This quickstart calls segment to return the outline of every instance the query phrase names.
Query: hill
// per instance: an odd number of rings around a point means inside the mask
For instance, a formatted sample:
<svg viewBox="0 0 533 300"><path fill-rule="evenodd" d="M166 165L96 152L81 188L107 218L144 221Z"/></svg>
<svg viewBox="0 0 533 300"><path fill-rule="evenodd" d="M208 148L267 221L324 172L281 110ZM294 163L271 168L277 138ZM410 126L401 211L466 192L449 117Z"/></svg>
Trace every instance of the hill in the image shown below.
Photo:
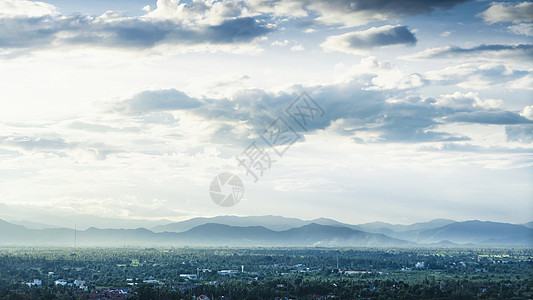
<svg viewBox="0 0 533 300"><path fill-rule="evenodd" d="M233 226L209 223L194 227L185 232L179 233L156 233L143 228L133 229L104 229L90 228L86 230L76 232L77 245L82 246L142 246L146 245L157 246L230 246L324 246L395 246L408 245L409 242L391 238L384 235L363 232L344 227L313 224L281 231L276 231L260 226ZM30 229L3 221L0 224L0 244L4 245L61 246L74 246L75 231L71 229Z"/></svg>
<svg viewBox="0 0 533 300"><path fill-rule="evenodd" d="M447 240L456 243L464 244L469 243L480 245L499 245L503 246L507 245L520 246L533 246L533 230L522 225L518 225L503 223L474 220L454 223L438 228L431 229L420 232L416 241L426 243L433 243Z"/></svg>

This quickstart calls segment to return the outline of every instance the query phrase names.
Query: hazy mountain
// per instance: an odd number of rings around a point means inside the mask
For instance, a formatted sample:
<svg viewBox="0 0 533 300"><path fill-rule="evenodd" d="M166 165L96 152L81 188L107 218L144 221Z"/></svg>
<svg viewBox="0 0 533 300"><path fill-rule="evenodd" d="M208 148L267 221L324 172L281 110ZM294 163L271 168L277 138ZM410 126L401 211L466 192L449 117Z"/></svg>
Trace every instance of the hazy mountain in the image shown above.
<svg viewBox="0 0 533 300"><path fill-rule="evenodd" d="M426 243L433 243L445 240L460 244L471 243L481 245L498 245L533 246L533 229L524 226L505 223L491 222L475 221L468 221L449 224L440 228L431 229L420 232L416 241Z"/></svg>
<svg viewBox="0 0 533 300"><path fill-rule="evenodd" d="M356 225L364 231L371 232L389 234L395 232L400 232L417 231L425 229L438 228L456 222L456 221L445 219L436 219L426 222L421 222L408 225L396 224L392 224L381 222L374 222Z"/></svg>
<svg viewBox="0 0 533 300"><path fill-rule="evenodd" d="M384 235L361 232L344 227L313 224L282 231L276 231L260 226L250 226L244 227L210 223L198 226L182 233L155 233L144 228L132 229L104 229L90 228L86 230L76 232L76 243L80 246L143 246L147 245L176 246L366 246L399 246L408 245L409 242L390 238ZM74 246L75 231L71 229L30 229L3 221L0 224L0 245L21 245L44 246L58 245L63 246Z"/></svg>
<svg viewBox="0 0 533 300"><path fill-rule="evenodd" d="M9 224L10 223L17 225L20 225L25 227L29 229L44 229L55 228L59 228L62 226L56 226L42 223L38 222L24 221L19 221L9 220Z"/></svg>
<svg viewBox="0 0 533 300"><path fill-rule="evenodd" d="M282 231L275 231L259 226L241 227L210 223L198 226L186 232L178 234L180 238L195 244L210 245L222 245L275 246L372 246L401 246L408 245L409 242L391 238L384 235L368 233L350 229L345 227L322 225L314 223Z"/></svg>
<svg viewBox="0 0 533 300"><path fill-rule="evenodd" d="M16 224L24 225L28 228L38 229L49 228L73 228L75 227L80 230L84 230L96 226L99 228L132 229L142 227L147 228L151 228L155 226L169 223L172 221L166 220L156 220L156 221L140 219L132 219L110 218L102 217L91 215L72 215L66 216L44 215L40 215L33 217L31 222L25 221L15 221L9 220L9 222Z"/></svg>
<svg viewBox="0 0 533 300"><path fill-rule="evenodd" d="M158 220L134 219L123 219L115 217L111 218L103 217L96 215L83 214L71 215L62 215L54 214L49 210L37 207L28 211L28 208L15 205L7 205L0 202L0 218L14 224L24 225L28 228L36 229L51 228L76 228L82 230L95 226L102 228L128 228L132 229L142 227L147 228L170 223L171 221L162 219ZM20 217L13 216L24 216L25 220L21 220Z"/></svg>
<svg viewBox="0 0 533 300"><path fill-rule="evenodd" d="M208 217L200 217L178 222L156 226L151 229L155 232L184 232L197 226L212 223L233 226L261 226L273 230L279 231L299 227L313 223L324 225L341 226L349 227L354 225L345 224L331 219L323 218L305 221L297 218L289 218L278 216L266 215L268 216L247 216L243 217L239 216L219 216L207 218Z"/></svg>
<svg viewBox="0 0 533 300"><path fill-rule="evenodd" d="M156 226L151 229L155 232L183 232L200 225L211 223L222 224L232 226L261 226L275 231L285 230L315 223L316 224L332 226L341 226L356 230L360 230L373 233L379 233L393 236L397 236L396 232L404 232L441 227L454 222L453 220L440 219L408 225L391 224L382 222L375 222L357 225L349 224L326 218L321 218L310 220L303 220L296 218L289 218L278 216L248 216L244 217L238 216L218 216L209 218L205 217L193 218L188 220Z"/></svg>
<svg viewBox="0 0 533 300"><path fill-rule="evenodd" d="M144 228L130 229L105 229L91 228L76 231L72 229L58 228L32 229L0 220L0 246L19 245L44 246L74 246L75 239L78 246L268 246L333 246L356 247L393 246L421 246L453 247L458 246L533 246L533 230L524 226L504 223L474 221L456 222L437 228L415 230L400 232L392 231L395 235L411 236L408 240L377 233L371 233L347 227L352 226L328 219L321 219L317 221L333 225L325 225L312 223L283 230L274 230L261 226L234 226L225 224L207 223L196 226L180 233L170 232L157 233ZM252 217L248 220L268 223L273 220L288 221L280 217L265 216L267 217ZM241 223L248 218L224 216L223 220L236 220ZM288 219L294 223L309 222L296 219ZM281 226L287 226L292 223L286 222Z"/></svg>
<svg viewBox="0 0 533 300"><path fill-rule="evenodd" d="M531 222L530 222L523 224L522 225L529 228L533 228L533 221Z"/></svg>

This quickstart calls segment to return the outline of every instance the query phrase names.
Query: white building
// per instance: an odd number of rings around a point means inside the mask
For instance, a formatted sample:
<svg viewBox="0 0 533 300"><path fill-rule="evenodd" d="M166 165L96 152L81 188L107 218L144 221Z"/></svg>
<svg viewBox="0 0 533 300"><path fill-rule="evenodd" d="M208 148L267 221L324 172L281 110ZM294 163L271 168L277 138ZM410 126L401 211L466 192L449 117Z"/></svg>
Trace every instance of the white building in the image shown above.
<svg viewBox="0 0 533 300"><path fill-rule="evenodd" d="M220 275L234 275L238 273L238 271L232 270L221 270L216 272Z"/></svg>
<svg viewBox="0 0 533 300"><path fill-rule="evenodd" d="M31 287L32 286L42 286L42 281L38 279L34 279L33 282L28 282L25 284Z"/></svg>
<svg viewBox="0 0 533 300"><path fill-rule="evenodd" d="M76 280L75 279L74 284L76 287L83 286L87 283L86 282L81 280Z"/></svg>
<svg viewBox="0 0 533 300"><path fill-rule="evenodd" d="M65 286L67 284L67 280L61 279L55 281L55 285L60 285Z"/></svg>

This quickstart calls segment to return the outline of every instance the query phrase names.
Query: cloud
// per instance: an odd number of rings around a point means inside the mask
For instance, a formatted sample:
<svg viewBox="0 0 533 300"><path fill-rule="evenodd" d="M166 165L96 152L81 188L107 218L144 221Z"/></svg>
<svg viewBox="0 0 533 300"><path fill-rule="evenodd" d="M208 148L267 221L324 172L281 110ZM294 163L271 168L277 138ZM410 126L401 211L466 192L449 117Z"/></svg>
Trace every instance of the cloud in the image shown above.
<svg viewBox="0 0 533 300"><path fill-rule="evenodd" d="M403 90L416 88L424 85L424 81L421 75L417 73L408 74L402 71L389 62L381 62L375 57L372 56L363 58L359 64L352 66L340 76L340 81L343 82L348 83L354 80L366 80L364 89L371 90ZM347 68L342 65L337 66L338 71L343 71Z"/></svg>
<svg viewBox="0 0 533 300"><path fill-rule="evenodd" d="M480 17L484 19L484 21L490 23L490 24L502 22L511 22L515 23L526 22L533 22L533 2L526 1L515 5L508 3L503 3L493 2L489 8L478 15Z"/></svg>
<svg viewBox="0 0 533 300"><path fill-rule="evenodd" d="M533 74L531 73L530 73L526 75L509 83L508 87L512 89L518 89L533 90Z"/></svg>
<svg viewBox="0 0 533 300"><path fill-rule="evenodd" d="M531 23L521 23L523 24L512 25L508 27L508 30L514 34L521 35L529 36L533 36L533 24Z"/></svg>
<svg viewBox="0 0 533 300"><path fill-rule="evenodd" d="M144 91L135 95L130 99L124 100L113 104L110 109L115 112L127 114L129 115L142 114L149 112L160 111L185 110L200 106L203 102L188 96L183 92L172 89L168 89L166 90Z"/></svg>
<svg viewBox="0 0 533 300"><path fill-rule="evenodd" d="M376 21L382 21L390 19L411 16L433 12L437 9L447 9L461 3L468 2L468 0L453 0L435 1L413 0L404 1L386 0L375 1L355 0L340 0L336 1L322 0L316 1L305 1L309 9L320 15L315 20L327 24L342 24L349 27L364 25Z"/></svg>
<svg viewBox="0 0 533 300"><path fill-rule="evenodd" d="M533 57L533 45L529 44L505 45L498 44L488 45L483 44L478 46L470 48L463 48L456 46L449 46L427 49L416 54L403 57L403 59L410 60L414 60L435 59L439 58L444 59L455 59L458 57L471 57L477 59L487 60L494 59L507 59L515 61L524 60L524 59L529 60Z"/></svg>
<svg viewBox="0 0 533 300"><path fill-rule="evenodd" d="M0 137L0 146L13 149L20 152L41 153L53 154L58 157L66 157L70 155L77 156L76 152L80 153L87 154L99 160L106 159L109 154L122 152L105 144L92 141L82 142L71 141L56 137L26 136L21 136L15 135L13 136L8 136Z"/></svg>
<svg viewBox="0 0 533 300"><path fill-rule="evenodd" d="M292 52L293 51L304 51L305 49L305 47L301 44L298 43L296 44L290 48Z"/></svg>
<svg viewBox="0 0 533 300"><path fill-rule="evenodd" d="M4 0L0 2L0 18L12 17L25 17L36 18L45 16L49 15L53 15L57 14L57 10L55 6L44 2L35 1L19 0Z"/></svg>
<svg viewBox="0 0 533 300"><path fill-rule="evenodd" d="M367 30L351 32L345 34L328 37L325 42L321 46L326 50L333 51L337 51L354 54L363 54L374 48L395 45L412 45L416 44L417 40L413 33L405 26L398 25L396 26L387 25L379 27L373 27Z"/></svg>
<svg viewBox="0 0 533 300"><path fill-rule="evenodd" d="M28 151L55 150L62 150L76 146L69 143L64 140L60 138L52 138L54 139L47 138L21 137L15 136L13 137L0 137L0 144L6 146L10 146Z"/></svg>
<svg viewBox="0 0 533 300"><path fill-rule="evenodd" d="M456 92L451 94L442 95L433 101L432 104L437 107L458 112L471 112L477 110L490 110L498 108L504 103L500 100L488 99L481 99L478 94L473 92L469 92L465 93Z"/></svg>
<svg viewBox="0 0 533 300"><path fill-rule="evenodd" d="M242 2L234 1L197 1L187 2L172 0L158 0L156 4L156 8L145 15L144 18L155 20L165 20L185 26L191 26L206 25L213 26L221 24L225 21L244 17L245 7Z"/></svg>
<svg viewBox="0 0 533 300"><path fill-rule="evenodd" d="M507 136L507 140L513 142L528 143L532 143L533 141L533 124L523 124L525 125L506 126L505 131Z"/></svg>
<svg viewBox="0 0 533 300"><path fill-rule="evenodd" d="M503 84L516 81L529 75L529 71L520 70L514 69L511 65L507 64L487 62L480 63L478 62L469 62L449 67L439 70L429 71L424 74L424 79L434 84L451 85L455 85L467 89L473 89L477 90L494 88L493 87L498 84Z"/></svg>
<svg viewBox="0 0 533 300"><path fill-rule="evenodd" d="M288 45L290 41L286 40L281 41L277 40L275 41L270 45L272 46L276 46L283 47Z"/></svg>
<svg viewBox="0 0 533 300"><path fill-rule="evenodd" d="M469 0L454 0L434 1L412 0L399 2L392 0L369 1L359 0L340 0L336 1L320 0L255 0L233 1L196 1L184 3L173 0L158 0L156 9L148 14L149 17L164 19L174 19L184 23L193 22L197 24L212 24L218 22L223 18L235 18L245 16L260 15L283 21L292 19L312 17L314 21L325 24L339 24L349 27L364 25L372 22L421 14L430 13L438 9L446 9Z"/></svg>
<svg viewBox="0 0 533 300"><path fill-rule="evenodd" d="M294 0L246 0L245 2L249 9L254 12L269 14L273 15L275 17L300 18L307 17L309 14L306 8L306 1Z"/></svg>
<svg viewBox="0 0 533 300"><path fill-rule="evenodd" d="M286 114L285 108L298 97L305 87L296 86L285 92L273 93L258 89L245 90L235 93L231 98L203 99L194 99L177 90L153 91L145 91L128 100L122 101L119 106L126 109L115 109L119 113L129 114L134 113L143 116L140 121L154 113L163 113L169 111L185 112L196 119L203 126L202 137L206 143L223 144L246 144L259 135L279 116L287 118L295 130L301 134L325 130L331 130L341 135L351 137L356 141L367 143L407 142L411 143L443 141L463 141L471 138L459 132L448 132L436 129L444 124L463 123L510 125L511 124L529 124L533 122L516 113L500 108L501 101L492 99L482 99L475 93L457 93L431 98L423 98L397 92L393 98L387 90L369 89L364 83L369 74L357 74L353 81L323 86L309 86L305 88L325 112L323 117L310 122L307 132L303 130ZM160 116L156 115L157 122L162 122ZM173 95L171 101L166 95Z"/></svg>
<svg viewBox="0 0 533 300"><path fill-rule="evenodd" d="M533 123L532 121L523 117L518 114L508 111L496 110L494 111L485 111L463 112L459 112L453 115L446 118L447 121L456 122L476 123L483 124L497 124L501 125L514 124L526 124Z"/></svg>
<svg viewBox="0 0 533 300"><path fill-rule="evenodd" d="M523 107L525 108L521 111L520 115L523 117L533 121L533 105L530 105L530 106Z"/></svg>
<svg viewBox="0 0 533 300"><path fill-rule="evenodd" d="M249 43L273 30L272 26L262 23L251 17L233 17L222 12L216 17L210 17L208 21L192 17L188 19L156 18L150 15L158 10L157 9L145 16L137 17L125 17L113 12L107 12L97 17L79 14L67 16L59 15L49 11L42 14L10 15L0 15L0 48L9 49L29 49L30 51L49 47L86 45L98 47L132 48L147 49L162 45L176 45L186 48L191 46L204 44L213 45L241 44Z"/></svg>

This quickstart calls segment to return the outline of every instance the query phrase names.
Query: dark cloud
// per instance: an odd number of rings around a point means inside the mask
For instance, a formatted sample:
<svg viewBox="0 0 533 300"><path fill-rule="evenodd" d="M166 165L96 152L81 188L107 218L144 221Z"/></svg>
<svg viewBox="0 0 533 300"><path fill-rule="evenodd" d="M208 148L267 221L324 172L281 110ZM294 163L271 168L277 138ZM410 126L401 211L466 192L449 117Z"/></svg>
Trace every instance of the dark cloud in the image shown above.
<svg viewBox="0 0 533 300"><path fill-rule="evenodd" d="M319 3L331 10L342 12L352 12L363 11L379 13L385 13L391 16L410 16L424 13L428 13L440 8L446 9L462 3L468 2L471 0L409 0L405 1L389 0L376 0L372 1L358 0L319 0L317 1L308 1L308 3Z"/></svg>
<svg viewBox="0 0 533 300"><path fill-rule="evenodd" d="M366 36L356 35L350 37L349 41L351 47L360 48L369 48L392 45L397 44L415 44L417 40L414 35L410 32L406 26L396 26L394 27L386 28L383 30L379 30L375 32L370 33Z"/></svg>
<svg viewBox="0 0 533 300"><path fill-rule="evenodd" d="M161 20L152 20L137 18L121 18L114 20L101 20L97 18L84 15L73 15L71 16L45 16L37 18L26 18L22 17L10 18L0 18L0 48L31 48L36 49L50 46L54 44L65 45L87 45L107 47L138 48L150 48L162 44L186 45L205 44L220 44L247 43L270 32L272 29L252 18L247 17L225 20L220 25L202 26L198 25L193 28L187 28L169 21Z"/></svg>
<svg viewBox="0 0 533 300"><path fill-rule="evenodd" d="M183 92L172 89L166 89L168 90L150 91L144 91L127 100L121 101L113 105L111 109L116 112L127 114L141 114L149 112L160 111L185 110L200 106L202 104L199 100L189 97Z"/></svg>
<svg viewBox="0 0 533 300"><path fill-rule="evenodd" d="M59 30L59 24L51 16L45 16L43 17L39 17L27 18L23 17L5 18L0 18L0 48L15 48L38 47L50 44L55 39L55 35Z"/></svg>
<svg viewBox="0 0 533 300"><path fill-rule="evenodd" d="M508 141L525 143L532 143L533 141L533 124L524 124L522 125L506 126L505 132L506 132L507 139Z"/></svg>
<svg viewBox="0 0 533 300"><path fill-rule="evenodd" d="M357 52L360 50L366 50L374 48L401 44L410 45L416 44L417 40L413 33L405 26L393 26L388 25L380 27L373 27L364 31L357 31L335 36L331 36L327 38L326 42L321 45L326 49L350 53L351 52Z"/></svg>
<svg viewBox="0 0 533 300"><path fill-rule="evenodd" d="M485 111L463 112L459 112L453 115L446 118L446 121L455 122L477 123L482 124L498 124L502 125L509 124L526 124L533 123L532 121L523 117L518 114L509 111L497 110L492 111Z"/></svg>
<svg viewBox="0 0 533 300"><path fill-rule="evenodd" d="M487 45L483 44L478 46L470 48L463 48L455 46L447 46L445 47L428 49L413 55L404 57L408 59L421 59L444 58L456 58L460 56L468 56L490 58L511 58L520 60L523 59L533 59L533 44L504 45L500 44Z"/></svg>
<svg viewBox="0 0 533 300"><path fill-rule="evenodd" d="M497 45L499 44L487 45L483 44L472 48L470 48L451 47L449 53L459 54L464 53L468 53L488 51L492 51L513 50L519 50L526 51L530 52L533 47L533 45L529 44L509 45Z"/></svg>
<svg viewBox="0 0 533 300"><path fill-rule="evenodd" d="M271 29L261 25L253 18L246 17L236 19L226 20L220 25L208 27L203 34L207 40L213 43L238 43L247 42L259 36L265 35L271 31Z"/></svg>
<svg viewBox="0 0 533 300"><path fill-rule="evenodd" d="M121 104L128 109L115 111L130 114L139 114L138 119L147 122L167 122L159 116L167 110L185 110L200 117L210 124L213 133L210 142L223 143L248 143L251 137L260 135L277 117L284 117L296 131L302 134L306 132L326 129L335 130L343 135L356 137L359 133L367 133L377 137L373 142L398 142L465 141L471 138L462 135L438 130L439 125L456 122L465 122L481 124L527 124L533 122L513 112L500 109L490 109L475 105L463 105L465 96L470 104L473 100L466 95L444 100L413 98L404 98L396 94L395 98L403 101L388 101L388 93L382 91L366 90L359 86L333 85L335 86L293 87L300 92L284 93L271 93L260 90L248 90L238 93L231 98L213 99L193 99L178 91L173 90L159 91L146 91L134 97L137 101L135 106L130 98ZM311 95L324 111L324 116L310 121L306 131L291 119L285 110L304 90L313 91ZM168 98L161 95L176 95Z"/></svg>
<svg viewBox="0 0 533 300"><path fill-rule="evenodd" d="M306 8L313 12L309 15L318 15L315 21L328 24L342 24L350 27L364 25L371 22L402 18L422 14L427 14L439 9L447 9L461 3L468 2L468 0L445 1L417 0L400 1L394 0L378 0L374 1L358 0L301 0Z"/></svg>

